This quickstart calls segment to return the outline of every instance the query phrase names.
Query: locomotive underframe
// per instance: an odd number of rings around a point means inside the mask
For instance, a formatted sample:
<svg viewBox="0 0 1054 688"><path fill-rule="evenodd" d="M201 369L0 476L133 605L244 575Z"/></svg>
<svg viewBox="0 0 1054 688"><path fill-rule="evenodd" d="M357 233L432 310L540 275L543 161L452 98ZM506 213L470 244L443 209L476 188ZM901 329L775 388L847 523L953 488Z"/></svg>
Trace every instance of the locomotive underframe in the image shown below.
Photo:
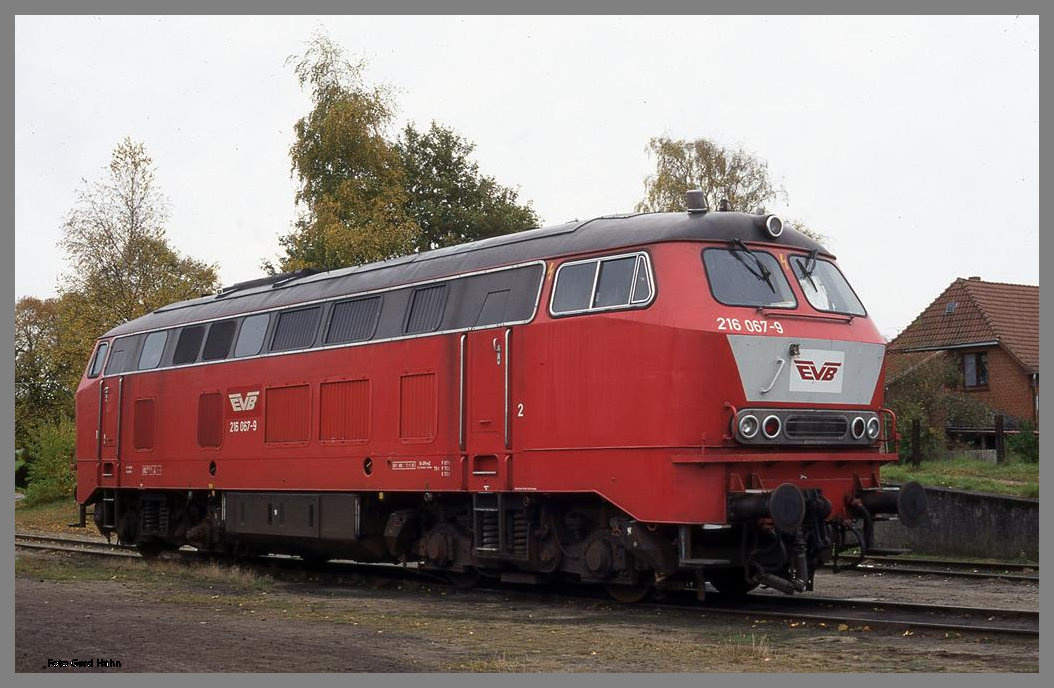
<svg viewBox="0 0 1054 688"><path fill-rule="evenodd" d="M294 554L313 564L343 558L363 562L415 563L423 570L447 573L455 582L471 581L480 575L512 582L535 583L565 580L606 585L618 599L634 599L654 588L694 588L702 597L706 580L723 592L737 596L761 584L788 593L811 590L815 570L846 547L868 546L869 522L861 528L851 521L830 521L831 505L818 490L804 491L804 510L797 522L783 523L771 491L746 502L730 499L731 522L724 524L643 524L593 494L459 493L337 493L141 490L100 490L94 503L94 524L105 535L136 546L147 558L188 544L203 551L230 556Z"/></svg>

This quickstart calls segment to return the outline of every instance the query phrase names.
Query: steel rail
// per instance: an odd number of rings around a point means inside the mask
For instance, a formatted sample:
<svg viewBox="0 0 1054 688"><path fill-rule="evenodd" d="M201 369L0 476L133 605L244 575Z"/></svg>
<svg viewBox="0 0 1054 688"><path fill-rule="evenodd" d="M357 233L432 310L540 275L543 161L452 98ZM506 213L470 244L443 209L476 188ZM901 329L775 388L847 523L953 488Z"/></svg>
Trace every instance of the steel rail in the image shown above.
<svg viewBox="0 0 1054 688"><path fill-rule="evenodd" d="M1039 564L1001 561L976 561L964 559L946 559L906 556L868 555L864 560L879 563L931 566L975 570L983 569L1001 571L1032 572L1039 574Z"/></svg>
<svg viewBox="0 0 1054 688"><path fill-rule="evenodd" d="M128 558L136 558L140 556L134 547L112 544L104 541L79 538L16 533L14 543L16 548L39 550L68 552L96 556L112 556Z"/></svg>
<svg viewBox="0 0 1054 688"><path fill-rule="evenodd" d="M933 575L949 577L988 579L999 579L1016 581L1039 582L1039 564L1024 564L1017 562L954 560L945 560L933 558L869 555L859 565L843 567L842 571L854 571L914 575Z"/></svg>
<svg viewBox="0 0 1054 688"><path fill-rule="evenodd" d="M1039 571L1039 563L1006 562L994 561L973 561L973 559L945 559L908 554L893 556L882 554L868 554L864 559L871 562L886 562L912 564L917 564L963 568L994 569L1001 569L1023 571Z"/></svg>
<svg viewBox="0 0 1054 688"><path fill-rule="evenodd" d="M730 607L714 607L704 606L700 611L748 617L792 620L802 620L845 624L858 630L863 627L931 630L962 633L975 633L997 635L1009 635L1027 637L1039 637L1038 614L1035 627L1021 626L1005 626L976 623L955 623L909 618L886 618L873 616L826 612L816 613L800 611ZM945 611L954 612L955 607L949 607Z"/></svg>
<svg viewBox="0 0 1054 688"><path fill-rule="evenodd" d="M763 593L751 594L734 601L717 593L710 594L707 601L699 602L694 596L674 594L666 600L635 605L641 608L663 609L747 617L845 624L850 627L895 628L1025 637L1038 637L1038 611L1023 609L1005 609L830 597L784 597ZM108 544L100 540L16 533L16 548L50 550L95 556L140 557L134 547ZM324 569L339 572L353 571L386 577L425 579L431 582L442 582L439 577L411 567L389 564L366 564L337 560L325 565ZM304 564L297 556L269 555L240 563L251 565L301 570ZM599 591L589 587L576 586L559 590L561 595L579 598L596 596ZM516 585L516 591L537 594L552 593L554 588ZM488 586L478 591L507 594L509 585ZM199 551L187 547L176 554L195 556Z"/></svg>
<svg viewBox="0 0 1054 688"><path fill-rule="evenodd" d="M869 573L878 573L898 575L930 575L954 578L996 579L1012 581L1032 582L1039 583L1039 575L975 571L968 571L952 569L928 568L894 565L872 565L862 564L855 567L840 569L840 573L852 572Z"/></svg>

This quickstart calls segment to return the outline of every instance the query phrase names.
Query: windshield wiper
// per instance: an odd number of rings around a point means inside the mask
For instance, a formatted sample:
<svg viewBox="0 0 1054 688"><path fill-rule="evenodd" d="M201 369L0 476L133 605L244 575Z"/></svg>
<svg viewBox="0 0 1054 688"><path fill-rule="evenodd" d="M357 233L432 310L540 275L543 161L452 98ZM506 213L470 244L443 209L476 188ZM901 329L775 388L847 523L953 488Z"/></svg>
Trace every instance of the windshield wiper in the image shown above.
<svg viewBox="0 0 1054 688"><path fill-rule="evenodd" d="M800 262L798 264L802 276L808 279L813 289L818 291L818 289L812 277L814 271L817 263L817 259L818 249L812 249L808 255L804 264Z"/></svg>
<svg viewBox="0 0 1054 688"><path fill-rule="evenodd" d="M776 295L777 291L771 277L771 271L767 269L755 253L746 246L740 238L730 240L735 248L744 252L752 258L757 268L757 272L748 264L745 259L733 250L732 253L746 268L749 272L760 280L765 282L772 292Z"/></svg>

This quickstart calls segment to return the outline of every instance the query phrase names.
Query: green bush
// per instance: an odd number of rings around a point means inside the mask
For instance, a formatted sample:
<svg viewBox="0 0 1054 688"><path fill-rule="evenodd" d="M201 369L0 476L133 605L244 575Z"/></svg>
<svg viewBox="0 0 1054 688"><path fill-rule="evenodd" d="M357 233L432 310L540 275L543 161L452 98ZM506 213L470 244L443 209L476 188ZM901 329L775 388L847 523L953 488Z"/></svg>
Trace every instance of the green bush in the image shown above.
<svg viewBox="0 0 1054 688"><path fill-rule="evenodd" d="M941 457L947 454L946 439L943 430L929 426L923 421L920 428L921 460L930 460ZM906 462L910 461L912 454L912 429L910 423L905 426L898 424L898 432L901 436L897 447L900 460Z"/></svg>
<svg viewBox="0 0 1054 688"><path fill-rule="evenodd" d="M30 440L29 454L31 458L27 465L27 485L24 502L28 505L40 504L69 497L75 488L75 474L70 464L74 461L75 443L75 426L72 420L64 419L54 423L42 424L36 428Z"/></svg>
<svg viewBox="0 0 1054 688"><path fill-rule="evenodd" d="M1018 435L1007 435L1007 447L1009 451L1032 463L1038 463L1039 457L1039 443L1038 436L1035 432L1035 427L1033 423L1026 420L1020 422Z"/></svg>
<svg viewBox="0 0 1054 688"><path fill-rule="evenodd" d="M25 475L27 464L25 453L25 449L21 448L17 448L15 454L15 484L16 488L25 488Z"/></svg>

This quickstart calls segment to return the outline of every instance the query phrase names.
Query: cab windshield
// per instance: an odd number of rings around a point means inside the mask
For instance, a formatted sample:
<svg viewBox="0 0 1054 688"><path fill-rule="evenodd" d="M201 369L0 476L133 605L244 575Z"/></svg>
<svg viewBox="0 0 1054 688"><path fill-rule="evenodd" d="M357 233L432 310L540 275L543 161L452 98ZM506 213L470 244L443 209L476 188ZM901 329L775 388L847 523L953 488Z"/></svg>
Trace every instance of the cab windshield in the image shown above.
<svg viewBox="0 0 1054 688"><path fill-rule="evenodd" d="M715 299L724 305L779 308L796 308L797 302L784 274L777 261L770 253L743 248L710 248L703 251L703 259L708 280Z"/></svg>
<svg viewBox="0 0 1054 688"><path fill-rule="evenodd" d="M865 316L866 312L862 304L842 274L834 264L826 260L818 259L813 255L808 256L795 256L791 258L792 269L810 305L817 310L822 311L857 316Z"/></svg>

